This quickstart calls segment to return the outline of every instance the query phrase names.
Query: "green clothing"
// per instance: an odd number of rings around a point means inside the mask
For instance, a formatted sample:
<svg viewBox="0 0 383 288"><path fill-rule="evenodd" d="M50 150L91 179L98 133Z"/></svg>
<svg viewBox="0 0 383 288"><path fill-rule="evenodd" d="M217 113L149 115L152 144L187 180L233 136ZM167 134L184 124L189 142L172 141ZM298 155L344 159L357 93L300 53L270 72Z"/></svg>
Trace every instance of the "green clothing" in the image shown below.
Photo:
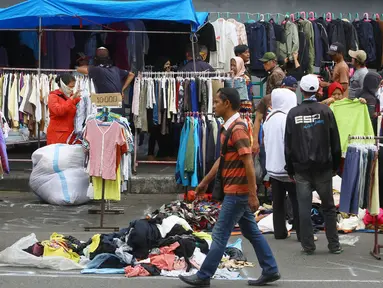
<svg viewBox="0 0 383 288"><path fill-rule="evenodd" d="M279 55L285 59L287 57L292 61L294 60L292 54L294 52L299 52L299 38L297 25L293 22L287 21L284 27L285 32L286 36L286 43L277 42L277 50Z"/></svg>
<svg viewBox="0 0 383 288"><path fill-rule="evenodd" d="M346 153L348 144L348 136L374 136L374 132L370 118L367 106L368 105L360 103L359 99L351 100L346 98L341 100L334 102L330 107L334 114L337 124L339 132L342 150L342 153ZM368 142L366 143L374 143L374 139ZM366 140L362 140L364 144Z"/></svg>
<svg viewBox="0 0 383 288"><path fill-rule="evenodd" d="M315 51L314 48L314 32L312 23L308 20L299 20L299 24L300 24L308 42L309 46L309 60L308 73L311 74L314 72Z"/></svg>
<svg viewBox="0 0 383 288"><path fill-rule="evenodd" d="M194 158L195 154L194 143L194 128L193 121L191 121L190 124L189 134L188 137L186 151L186 155L184 167L185 167L185 172L188 172L193 173L194 171Z"/></svg>

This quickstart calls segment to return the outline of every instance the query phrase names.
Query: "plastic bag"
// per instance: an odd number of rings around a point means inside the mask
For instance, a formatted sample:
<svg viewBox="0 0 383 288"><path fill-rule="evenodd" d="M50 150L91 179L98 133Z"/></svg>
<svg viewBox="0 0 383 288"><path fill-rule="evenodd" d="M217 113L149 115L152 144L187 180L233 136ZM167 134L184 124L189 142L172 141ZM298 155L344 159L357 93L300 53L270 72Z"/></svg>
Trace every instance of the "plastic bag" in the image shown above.
<svg viewBox="0 0 383 288"><path fill-rule="evenodd" d="M259 160L259 155L256 155L254 158L254 166L256 177L256 183L259 184L263 183L263 170Z"/></svg>
<svg viewBox="0 0 383 288"><path fill-rule="evenodd" d="M339 239L340 244L344 245L355 246L355 245L359 240L360 237L359 236L345 235L341 235L340 234Z"/></svg>
<svg viewBox="0 0 383 288"><path fill-rule="evenodd" d="M85 267L71 260L64 257L37 257L22 250L33 245L38 242L36 235L33 233L28 236L22 238L10 247L7 248L0 253L0 266L11 266L15 267L20 266L26 267L45 268L64 271L65 270L79 270Z"/></svg>
<svg viewBox="0 0 383 288"><path fill-rule="evenodd" d="M81 145L54 144L46 146L35 151L32 155L33 169L30 176L29 185L35 194L44 201L50 204L59 205L80 205L89 201L87 195L89 184L89 176L84 170L84 153Z"/></svg>

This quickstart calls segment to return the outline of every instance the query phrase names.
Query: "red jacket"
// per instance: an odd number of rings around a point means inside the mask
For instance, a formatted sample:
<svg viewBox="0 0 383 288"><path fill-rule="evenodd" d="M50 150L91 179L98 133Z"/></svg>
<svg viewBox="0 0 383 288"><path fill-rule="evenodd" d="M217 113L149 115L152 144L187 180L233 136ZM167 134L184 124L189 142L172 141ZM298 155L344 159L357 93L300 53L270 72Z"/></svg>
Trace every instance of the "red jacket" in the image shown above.
<svg viewBox="0 0 383 288"><path fill-rule="evenodd" d="M59 90L56 90L51 92L48 98L48 105L50 120L49 125L47 131L47 144L65 143L70 135L74 129L74 120L76 113L76 104L80 101L80 97L72 100Z"/></svg>

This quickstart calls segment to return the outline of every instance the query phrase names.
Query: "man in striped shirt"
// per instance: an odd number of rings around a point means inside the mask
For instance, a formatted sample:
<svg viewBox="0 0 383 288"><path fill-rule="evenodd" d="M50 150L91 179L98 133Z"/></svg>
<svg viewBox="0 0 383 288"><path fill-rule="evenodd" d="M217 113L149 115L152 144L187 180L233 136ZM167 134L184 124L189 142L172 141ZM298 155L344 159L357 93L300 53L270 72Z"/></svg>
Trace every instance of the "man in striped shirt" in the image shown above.
<svg viewBox="0 0 383 288"><path fill-rule="evenodd" d="M249 280L249 285L254 286L262 286L266 284L280 279L277 265L271 250L266 240L258 228L255 218L253 214L259 207L259 202L256 193L256 188L257 190L250 138L246 123L240 117L238 111L240 107L240 97L237 90L233 88L221 88L215 97L214 102L215 115L223 118L225 122L221 131L221 149L225 141L227 133L231 132L227 145L221 177L223 189L225 195L220 214L213 231L213 242L210 250L200 270L197 274L190 276L180 276L180 279L187 284L198 287L205 287L210 286L210 280L214 275L221 260L232 231L236 224L238 223L243 234L252 244L257 255L260 266L262 269L262 274L258 280ZM201 197L205 193L209 183L214 179L219 167L220 159L218 159L209 173L201 182L196 190L197 194Z"/></svg>

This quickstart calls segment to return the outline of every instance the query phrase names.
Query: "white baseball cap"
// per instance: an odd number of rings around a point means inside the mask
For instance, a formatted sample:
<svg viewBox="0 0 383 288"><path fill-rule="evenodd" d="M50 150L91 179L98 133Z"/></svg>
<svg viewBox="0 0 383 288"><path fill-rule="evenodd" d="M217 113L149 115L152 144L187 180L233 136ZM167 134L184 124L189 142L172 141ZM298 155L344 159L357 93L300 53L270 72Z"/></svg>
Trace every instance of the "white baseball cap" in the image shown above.
<svg viewBox="0 0 383 288"><path fill-rule="evenodd" d="M317 76L312 74L310 74L303 77L302 78L300 82L300 86L303 91L308 92L316 93L319 89L319 81Z"/></svg>

